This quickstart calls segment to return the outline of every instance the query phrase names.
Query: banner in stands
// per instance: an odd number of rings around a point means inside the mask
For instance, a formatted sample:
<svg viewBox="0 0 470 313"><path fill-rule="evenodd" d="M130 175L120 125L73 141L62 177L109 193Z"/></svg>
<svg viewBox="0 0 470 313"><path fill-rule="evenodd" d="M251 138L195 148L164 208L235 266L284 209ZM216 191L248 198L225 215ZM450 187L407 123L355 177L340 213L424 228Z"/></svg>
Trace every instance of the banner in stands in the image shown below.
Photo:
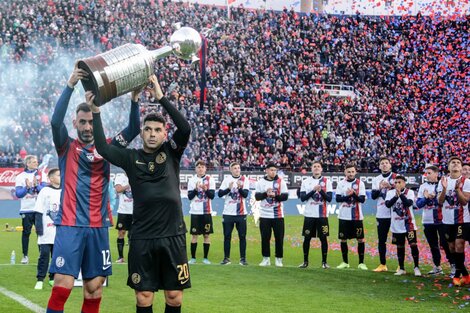
<svg viewBox="0 0 470 313"><path fill-rule="evenodd" d="M24 170L21 168L0 168L0 218L13 218L18 217L20 202L15 196L15 180L17 175ZM285 173L279 172L286 181L289 189L289 199L284 204L284 210L286 215L297 215L302 214L305 206L297 199L296 190L301 184L302 180L311 174L306 174L286 172ZM363 206L363 213L367 215L370 214L375 214L375 209L376 201L371 199L370 192L372 179L379 173L359 173L360 179L365 183L367 191L367 199ZM248 203L249 212L256 217L258 203L254 199L254 193L253 191L256 181L264 177L264 172L250 172L245 174L250 180L250 188L251 190ZM181 188L181 194L183 205L183 210L185 215L189 215L189 202L186 189L188 180L194 175L194 171L189 171L185 170L180 172ZM421 183L422 175L416 174L406 174L409 187L416 187ZM206 173L212 176L216 182L216 188L219 187L224 177L231 174L228 172L220 172L210 171ZM214 215L221 215L223 211L224 199L216 197L213 201ZM345 176L341 173L328 173L324 175L328 177L332 180L334 190L339 181ZM334 200L328 206L328 210L331 215L337 215L338 206ZM112 181L118 171L113 171L111 175Z"/></svg>
<svg viewBox="0 0 470 313"><path fill-rule="evenodd" d="M25 169L20 168L0 168L0 200L16 200L14 189L16 176ZM305 174L289 172L284 172L280 171L279 174L286 182L289 189L296 189L300 186L303 179L310 176L310 174ZM230 172L208 171L207 174L211 176L216 182L216 187L218 188L225 177L230 175ZM372 179L379 174L377 173L359 173L358 175L365 185L367 190L371 188ZM186 190L188 180L194 175L194 171L184 170L180 172L181 189ZM408 183L411 187L419 185L422 179L422 175L418 174L405 174ZM333 184L333 188L335 189L338 182L344 178L344 173L324 173L326 177L330 178ZM250 179L252 187L257 180L264 177L264 172L250 172L245 175ZM119 171L113 171L110 178L113 179L115 174Z"/></svg>

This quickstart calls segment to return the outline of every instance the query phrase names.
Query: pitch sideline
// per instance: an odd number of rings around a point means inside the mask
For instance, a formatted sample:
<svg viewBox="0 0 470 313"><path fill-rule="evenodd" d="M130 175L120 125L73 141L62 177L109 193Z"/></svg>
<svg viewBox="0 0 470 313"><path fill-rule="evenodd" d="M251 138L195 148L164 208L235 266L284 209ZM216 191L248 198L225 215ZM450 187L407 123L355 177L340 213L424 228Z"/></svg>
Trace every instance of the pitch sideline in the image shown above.
<svg viewBox="0 0 470 313"><path fill-rule="evenodd" d="M37 313L44 313L47 311L43 308L42 308L36 304L27 299L22 296L15 293L1 286L0 287L0 293L17 302L31 311Z"/></svg>

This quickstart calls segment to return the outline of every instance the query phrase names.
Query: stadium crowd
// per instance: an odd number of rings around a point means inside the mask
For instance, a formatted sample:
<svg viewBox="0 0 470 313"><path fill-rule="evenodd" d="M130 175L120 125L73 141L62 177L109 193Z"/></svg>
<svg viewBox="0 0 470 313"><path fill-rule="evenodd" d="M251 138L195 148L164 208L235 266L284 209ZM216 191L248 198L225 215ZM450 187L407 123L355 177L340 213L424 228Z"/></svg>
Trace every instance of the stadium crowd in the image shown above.
<svg viewBox="0 0 470 313"><path fill-rule="evenodd" d="M99 53L130 42L142 44L151 50L166 45L174 23L179 22L199 30L210 29L207 70L208 94L203 110L199 108L198 72L186 62L172 57L158 61L155 66L165 91L171 90L171 99L188 118L193 126L192 139L183 159L182 168L192 168L198 158L206 159L213 168L228 166L230 160L238 160L244 170L258 168L270 161L290 170L302 170L314 159L322 159L326 171L339 170L342 164L353 161L364 171L375 171L379 155L392 155L395 171L420 172L426 163L442 164L449 155L459 155L465 159L469 159L468 84L469 16L449 18L416 16L388 17L301 15L289 10L280 12L233 9L229 20L221 8L163 1L161 6L154 1L123 0L118 3L110 1L29 1L0 2L0 93L4 118L0 124L0 166L19 166L25 154L36 154L40 158L49 153L54 154L49 121L53 107L64 86L74 60ZM129 106L127 97L122 97L104 106L109 135L115 134L125 123ZM330 96L320 84L342 84L354 86L357 97L349 98ZM158 107L148 93L143 94L142 114Z"/></svg>

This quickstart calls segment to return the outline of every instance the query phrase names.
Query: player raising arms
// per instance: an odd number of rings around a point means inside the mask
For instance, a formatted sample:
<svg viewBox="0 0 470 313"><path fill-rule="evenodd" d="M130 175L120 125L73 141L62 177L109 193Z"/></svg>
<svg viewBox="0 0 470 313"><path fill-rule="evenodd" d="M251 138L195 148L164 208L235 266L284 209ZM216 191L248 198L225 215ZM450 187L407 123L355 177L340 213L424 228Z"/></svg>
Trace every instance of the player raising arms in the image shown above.
<svg viewBox="0 0 470 313"><path fill-rule="evenodd" d="M82 312L98 312L102 294L102 286L107 276L111 275L111 262L108 227L112 226L112 214L109 204L108 196L110 164L96 152L93 131L93 115L87 103L80 103L76 109L76 117L73 121L73 126L77 131L77 140L69 137L67 129L63 122L74 87L80 79L87 79L87 73L76 65L56 105L51 121L53 139L59 158L59 164L62 190L60 207L54 222L57 227L50 272L54 274L54 286L48 304L47 313L56 313L63 312L64 306L73 288L74 280L81 270L84 281L83 293L84 297ZM140 91L134 91L132 97L129 124L122 132L109 141L115 146L123 148L136 137L139 131L139 107L138 102Z"/></svg>

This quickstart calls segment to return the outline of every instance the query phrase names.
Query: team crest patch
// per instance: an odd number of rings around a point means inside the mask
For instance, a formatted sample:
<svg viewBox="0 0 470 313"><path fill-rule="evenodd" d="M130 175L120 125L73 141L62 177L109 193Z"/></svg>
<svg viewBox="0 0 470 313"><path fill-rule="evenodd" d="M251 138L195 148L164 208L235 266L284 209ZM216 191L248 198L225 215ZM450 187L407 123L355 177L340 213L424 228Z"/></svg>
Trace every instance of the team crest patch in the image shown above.
<svg viewBox="0 0 470 313"><path fill-rule="evenodd" d="M56 258L56 262L55 262L57 267L60 268L64 266L65 262L64 258L59 256L59 257Z"/></svg>
<svg viewBox="0 0 470 313"><path fill-rule="evenodd" d="M274 183L273 187L276 188L278 188L278 184L276 183Z"/></svg>
<svg viewBox="0 0 470 313"><path fill-rule="evenodd" d="M357 188L357 184L352 184L352 188Z"/></svg>
<svg viewBox="0 0 470 313"><path fill-rule="evenodd" d="M157 155L156 159L156 163L159 164L161 164L165 162L167 157L165 153L166 152L161 152Z"/></svg>
<svg viewBox="0 0 470 313"><path fill-rule="evenodd" d="M122 228L123 224L122 226L122 223L118 223L117 227L118 225L118 228Z"/></svg>
<svg viewBox="0 0 470 313"><path fill-rule="evenodd" d="M325 185L326 184L322 181L320 184L321 187L324 187Z"/></svg>
<svg viewBox="0 0 470 313"><path fill-rule="evenodd" d="M305 230L305 234L308 235L310 234L310 230Z"/></svg>
<svg viewBox="0 0 470 313"><path fill-rule="evenodd" d="M177 149L177 145L175 141L172 139L170 140L170 144L172 148L172 149L176 150Z"/></svg>
<svg viewBox="0 0 470 313"><path fill-rule="evenodd" d="M195 233L196 232L196 228L192 228L192 232Z"/></svg>
<svg viewBox="0 0 470 313"><path fill-rule="evenodd" d="M131 279L134 284L139 284L141 280L141 276L137 273L134 273L131 275Z"/></svg>
<svg viewBox="0 0 470 313"><path fill-rule="evenodd" d="M153 172L155 169L155 164L154 162L150 162L149 161L148 166L149 171Z"/></svg>

